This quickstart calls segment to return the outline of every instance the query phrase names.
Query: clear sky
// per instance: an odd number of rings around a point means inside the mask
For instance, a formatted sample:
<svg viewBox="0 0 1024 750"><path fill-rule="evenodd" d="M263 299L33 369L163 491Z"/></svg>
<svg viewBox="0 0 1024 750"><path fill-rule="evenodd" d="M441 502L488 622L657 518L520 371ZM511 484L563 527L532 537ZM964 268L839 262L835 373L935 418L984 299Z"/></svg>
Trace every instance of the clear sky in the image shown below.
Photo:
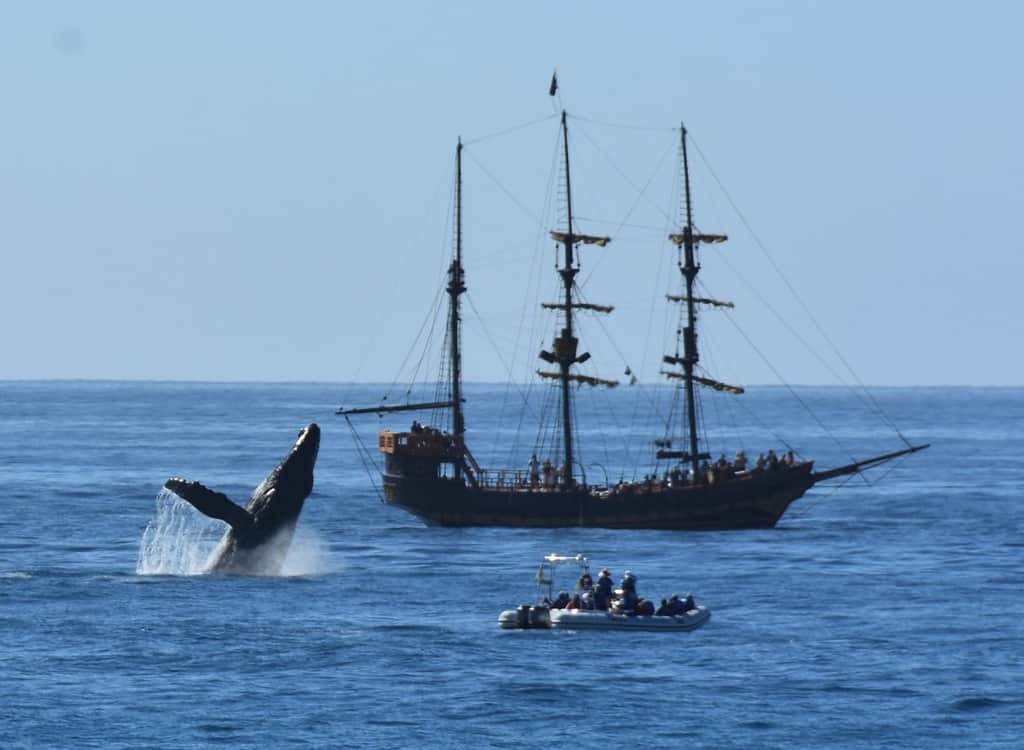
<svg viewBox="0 0 1024 750"><path fill-rule="evenodd" d="M607 323L588 323L595 374L621 375L623 362L653 380L666 339L660 305L672 264L660 232L673 208L674 127L684 120L702 154L693 167L698 225L731 235L728 246L704 252L703 281L711 294L736 301L735 324L707 312L702 339L723 379L770 384L776 377L742 339L749 338L790 383L833 383L834 378L796 343L787 325L824 353L815 328L765 261L759 241L862 380L871 384L1024 384L1021 220L1024 198L1023 5L1009 2L791 2L442 2L65 2L0 4L0 210L2 378L385 381L394 379L435 296L450 246L446 233L455 138L466 138L467 380L503 381L509 360L522 367L544 340L521 310L555 288L544 203L557 135L555 118L492 140L479 138L568 109L582 229L616 237L609 247L583 253L589 300L618 306ZM708 164L756 235L751 236L708 169ZM553 68L559 70L560 99L546 95Z"/></svg>

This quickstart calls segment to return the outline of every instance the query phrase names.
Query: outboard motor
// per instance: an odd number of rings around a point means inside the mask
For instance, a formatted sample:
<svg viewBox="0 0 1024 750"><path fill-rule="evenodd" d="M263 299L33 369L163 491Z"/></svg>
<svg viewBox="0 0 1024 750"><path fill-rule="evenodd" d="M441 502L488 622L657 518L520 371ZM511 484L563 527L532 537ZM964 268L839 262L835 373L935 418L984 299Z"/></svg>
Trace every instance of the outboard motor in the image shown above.
<svg viewBox="0 0 1024 750"><path fill-rule="evenodd" d="M530 612L530 605L526 604L518 606L516 611L518 628L530 628L529 616Z"/></svg>
<svg viewBox="0 0 1024 750"><path fill-rule="evenodd" d="M529 612L529 627L536 628L551 628L550 610L547 606L539 605L531 608Z"/></svg>

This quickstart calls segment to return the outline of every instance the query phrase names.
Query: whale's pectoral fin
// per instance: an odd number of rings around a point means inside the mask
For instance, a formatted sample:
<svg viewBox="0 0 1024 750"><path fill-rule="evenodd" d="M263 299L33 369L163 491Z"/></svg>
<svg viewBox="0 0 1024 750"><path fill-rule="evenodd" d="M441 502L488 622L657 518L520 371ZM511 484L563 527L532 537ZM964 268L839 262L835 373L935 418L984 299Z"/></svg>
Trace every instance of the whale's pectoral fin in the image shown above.
<svg viewBox="0 0 1024 750"><path fill-rule="evenodd" d="M252 525L252 515L243 508L231 501L226 495L211 490L200 483L179 478L171 478L165 482L164 487L191 504L198 510L207 516L224 521L240 532L247 529Z"/></svg>

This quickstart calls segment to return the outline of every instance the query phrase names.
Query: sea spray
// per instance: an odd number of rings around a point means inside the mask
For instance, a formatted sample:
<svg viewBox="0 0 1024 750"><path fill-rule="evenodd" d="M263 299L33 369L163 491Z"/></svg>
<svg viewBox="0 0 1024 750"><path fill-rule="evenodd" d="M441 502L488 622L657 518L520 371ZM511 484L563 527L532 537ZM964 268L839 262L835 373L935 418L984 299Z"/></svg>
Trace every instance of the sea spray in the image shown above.
<svg viewBox="0 0 1024 750"><path fill-rule="evenodd" d="M146 527L141 540L136 569L138 575L198 575L207 571L211 558L215 557L227 528L225 524L198 513L189 503L166 489L162 489L156 498L156 516ZM285 559L280 568L280 576L309 576L328 572L326 545L311 529L299 527L284 550Z"/></svg>
<svg viewBox="0 0 1024 750"><path fill-rule="evenodd" d="M194 575L204 572L211 553L226 527L221 523L208 518L197 512L191 505L168 490L162 489L156 499L156 517L147 525L141 540L136 570L138 575Z"/></svg>
<svg viewBox="0 0 1024 750"><path fill-rule="evenodd" d="M325 542L311 529L301 526L297 528L281 571L281 576L312 576L332 572L334 568L327 561L328 554Z"/></svg>

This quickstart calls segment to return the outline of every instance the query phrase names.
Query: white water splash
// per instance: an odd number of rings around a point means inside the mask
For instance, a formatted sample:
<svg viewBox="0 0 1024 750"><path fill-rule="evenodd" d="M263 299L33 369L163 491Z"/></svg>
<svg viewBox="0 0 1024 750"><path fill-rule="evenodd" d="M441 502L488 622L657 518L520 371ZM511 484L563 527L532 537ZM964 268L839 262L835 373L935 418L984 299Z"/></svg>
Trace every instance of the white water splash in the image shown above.
<svg viewBox="0 0 1024 750"><path fill-rule="evenodd" d="M281 570L281 576L310 576L333 572L328 562L328 551L325 542L312 530L300 526L296 530L286 558Z"/></svg>
<svg viewBox="0 0 1024 750"><path fill-rule="evenodd" d="M142 537L136 569L137 575L198 575L206 572L212 559L217 555L224 538L225 524L201 515L186 501L163 488L156 498L156 517L147 526ZM295 530L278 575L287 577L316 575L328 572L326 543L311 530L300 527Z"/></svg>
<svg viewBox="0 0 1024 750"><path fill-rule="evenodd" d="M156 518L148 524L142 536L136 570L138 575L194 575L204 573L216 542L223 533L224 525L207 518L194 510L191 505L166 489L162 489L156 499Z"/></svg>

